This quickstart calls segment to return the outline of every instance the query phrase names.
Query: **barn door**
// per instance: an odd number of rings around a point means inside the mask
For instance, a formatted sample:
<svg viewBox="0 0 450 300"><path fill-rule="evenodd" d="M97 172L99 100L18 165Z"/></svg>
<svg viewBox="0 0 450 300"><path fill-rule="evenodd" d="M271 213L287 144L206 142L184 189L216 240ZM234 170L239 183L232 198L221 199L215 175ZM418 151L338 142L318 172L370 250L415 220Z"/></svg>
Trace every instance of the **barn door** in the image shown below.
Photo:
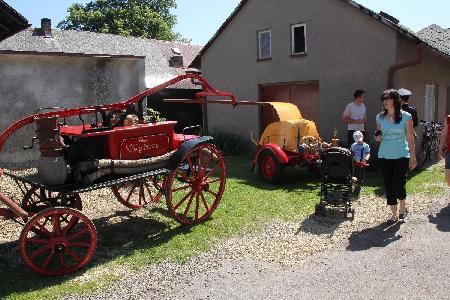
<svg viewBox="0 0 450 300"><path fill-rule="evenodd" d="M319 130L320 110L319 83L318 81L309 81L307 82L280 84L262 85L260 88L260 100L270 102L288 102L296 105L299 109L303 117L303 118L314 121ZM261 109L261 128L262 132L271 122L277 121L273 119L271 110L263 107Z"/></svg>

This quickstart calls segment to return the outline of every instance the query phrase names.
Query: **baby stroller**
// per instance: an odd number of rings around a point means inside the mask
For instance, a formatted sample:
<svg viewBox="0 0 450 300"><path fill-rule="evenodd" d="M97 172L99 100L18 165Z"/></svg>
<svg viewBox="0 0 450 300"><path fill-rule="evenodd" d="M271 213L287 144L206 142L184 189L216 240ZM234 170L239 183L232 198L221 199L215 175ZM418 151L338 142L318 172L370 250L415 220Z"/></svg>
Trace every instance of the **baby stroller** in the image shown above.
<svg viewBox="0 0 450 300"><path fill-rule="evenodd" d="M315 212L316 215L324 215L326 206L337 207L341 207L345 208L345 218L354 219L355 210L352 206L353 172L353 158L350 150L342 148L334 147L326 150L321 154L321 180L320 203L316 205Z"/></svg>

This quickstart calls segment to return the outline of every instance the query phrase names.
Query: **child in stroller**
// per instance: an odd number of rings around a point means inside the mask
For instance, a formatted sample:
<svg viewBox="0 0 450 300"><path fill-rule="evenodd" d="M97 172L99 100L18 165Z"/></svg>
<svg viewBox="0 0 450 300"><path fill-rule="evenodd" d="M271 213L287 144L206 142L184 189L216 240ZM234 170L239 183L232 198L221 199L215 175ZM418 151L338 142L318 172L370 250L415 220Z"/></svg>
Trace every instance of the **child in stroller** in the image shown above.
<svg viewBox="0 0 450 300"><path fill-rule="evenodd" d="M362 132L356 131L353 135L355 142L351 146L351 151L353 155L353 172L355 180L355 190L359 193L364 180L365 169L368 165L368 161L370 157L370 146L364 142L364 137Z"/></svg>
<svg viewBox="0 0 450 300"><path fill-rule="evenodd" d="M339 207L344 207L346 218L354 219L355 209L352 207L353 171L353 159L351 151L345 148L333 147L323 151L321 155L321 180L320 203L315 206L315 215L324 215L326 206Z"/></svg>

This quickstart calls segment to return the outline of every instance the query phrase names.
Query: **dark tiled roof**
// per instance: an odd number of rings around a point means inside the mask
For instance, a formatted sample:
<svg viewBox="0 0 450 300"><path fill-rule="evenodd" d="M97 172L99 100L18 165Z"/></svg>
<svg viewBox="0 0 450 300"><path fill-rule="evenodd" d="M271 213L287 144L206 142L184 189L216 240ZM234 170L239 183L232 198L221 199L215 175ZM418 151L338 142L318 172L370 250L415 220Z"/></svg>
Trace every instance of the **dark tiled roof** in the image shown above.
<svg viewBox="0 0 450 300"><path fill-rule="evenodd" d="M365 7L352 0L339 0L343 1L359 10L367 15L372 17L379 21L385 25L395 30L418 44L423 43L438 51L445 55L450 56L450 52L446 51L441 51L444 49L440 47L435 47L435 44L429 42L431 39L423 39L417 35L412 31L406 27L401 25L394 21L395 18L390 18L386 16L388 15L383 16ZM211 39L208 42L199 53L190 66L197 68L201 68L201 57L209 48L228 25L247 3L250 0L242 0L232 13L221 26Z"/></svg>
<svg viewBox="0 0 450 300"><path fill-rule="evenodd" d="M0 41L24 29L29 27L28 21L21 15L6 3L2 0L0 0Z"/></svg>
<svg viewBox="0 0 450 300"><path fill-rule="evenodd" d="M445 54L450 56L450 28L445 29L437 25L433 24L418 32L417 35L419 37L428 44L432 46L436 49Z"/></svg>
<svg viewBox="0 0 450 300"><path fill-rule="evenodd" d="M182 43L157 41L157 40L121 36L110 34L96 33L84 31L64 30L52 29L52 38L47 38L41 35L39 30L30 28L15 35L7 39L0 43L0 53L59 55L65 55L126 57L145 58L145 74L149 87L161 83L181 74L184 74L185 68L174 68L169 66L169 59L166 45L176 45L182 52L185 62L185 66L189 65L201 47ZM188 88L192 87L190 84L178 86Z"/></svg>

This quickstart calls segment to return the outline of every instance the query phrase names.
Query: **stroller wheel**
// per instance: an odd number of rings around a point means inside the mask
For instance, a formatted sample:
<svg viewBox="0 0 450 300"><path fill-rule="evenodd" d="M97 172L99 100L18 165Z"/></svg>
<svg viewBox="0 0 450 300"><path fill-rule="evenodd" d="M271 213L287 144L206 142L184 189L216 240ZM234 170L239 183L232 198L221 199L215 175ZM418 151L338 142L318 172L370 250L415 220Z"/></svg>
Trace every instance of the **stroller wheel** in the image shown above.
<svg viewBox="0 0 450 300"><path fill-rule="evenodd" d="M318 216L318 215L323 216L325 213L325 208L323 204L316 204L315 209L315 215Z"/></svg>
<svg viewBox="0 0 450 300"><path fill-rule="evenodd" d="M351 221L353 221L355 216L355 212L356 212L354 208L352 207L350 207L346 209L346 218Z"/></svg>

